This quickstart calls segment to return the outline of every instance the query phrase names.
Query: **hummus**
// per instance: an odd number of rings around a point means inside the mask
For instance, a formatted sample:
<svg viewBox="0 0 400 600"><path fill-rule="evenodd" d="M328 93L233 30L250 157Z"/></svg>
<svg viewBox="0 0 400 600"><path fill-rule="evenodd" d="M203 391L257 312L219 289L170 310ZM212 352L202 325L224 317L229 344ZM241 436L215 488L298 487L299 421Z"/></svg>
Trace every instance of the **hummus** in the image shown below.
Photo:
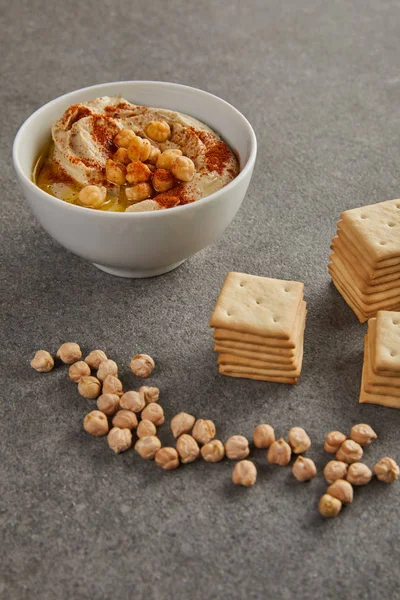
<svg viewBox="0 0 400 600"><path fill-rule="evenodd" d="M81 189L87 185L106 186L108 200L101 210L125 210L129 206L123 189L129 185L117 186L107 181L105 177L107 159L112 159L117 149L113 139L121 130L130 129L138 136L148 140L162 152L169 149L179 149L185 157L191 158L195 166L195 173L192 180L179 182L173 189L163 194L179 199L179 204L186 204L204 197L220 189L236 177L239 171L239 164L233 152L221 138L205 124L187 115L168 110L132 104L118 96L99 98L69 107L52 128L52 146L36 179L39 186L52 194L65 200L79 204L78 196ZM165 121L169 126L172 132L166 142L156 142L147 137L145 131L146 125L152 121ZM157 202L157 193L152 199ZM147 202L148 210L152 204ZM146 210L145 205L139 209Z"/></svg>

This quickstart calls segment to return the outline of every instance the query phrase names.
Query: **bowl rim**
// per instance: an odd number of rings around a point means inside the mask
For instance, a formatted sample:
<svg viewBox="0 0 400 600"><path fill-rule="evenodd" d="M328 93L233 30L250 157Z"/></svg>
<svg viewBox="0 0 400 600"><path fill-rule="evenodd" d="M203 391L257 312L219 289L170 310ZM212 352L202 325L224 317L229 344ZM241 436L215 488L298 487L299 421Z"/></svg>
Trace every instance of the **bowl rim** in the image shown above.
<svg viewBox="0 0 400 600"><path fill-rule="evenodd" d="M172 211L188 211L194 207L212 202L223 194L227 192L244 179L254 166L257 152L257 140L253 127L245 116L230 103L216 95L192 86L166 81L138 80L128 80L126 81L113 81L77 89L57 97L44 104L31 114L20 126L14 140L12 153L14 168L19 177L40 196L56 203L61 203L66 210L79 211L82 216L82 210L110 219L115 218L136 218L140 219L153 218L164 218ZM249 157L244 166L235 178L219 190L194 202L164 210L136 212L123 212L94 210L90 208L68 203L63 200L49 194L37 186L25 173L19 162L19 149L23 142L25 130L29 123L54 104L70 95L111 86L124 85L128 83L152 84L172 86L178 90L190 90L203 95L212 97L230 108L240 117L248 131L250 140L250 152Z"/></svg>

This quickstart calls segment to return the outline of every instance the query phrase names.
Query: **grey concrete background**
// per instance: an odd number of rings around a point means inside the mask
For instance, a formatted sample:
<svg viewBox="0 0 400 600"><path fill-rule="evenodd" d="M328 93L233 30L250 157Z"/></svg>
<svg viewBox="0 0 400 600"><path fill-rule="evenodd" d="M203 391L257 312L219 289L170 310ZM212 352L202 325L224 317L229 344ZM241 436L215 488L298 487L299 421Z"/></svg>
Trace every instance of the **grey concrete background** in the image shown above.
<svg viewBox="0 0 400 600"><path fill-rule="evenodd" d="M54 350L65 340L79 340L85 352L99 346L119 362L126 387L140 384L127 370L131 353L142 350L153 355L158 365L150 382L160 386L167 420L182 409L215 420L220 438L239 433L249 436L257 422L271 422L282 436L293 425L305 426L314 443L310 453L321 470L328 458L321 449L325 433L334 427L348 431L353 423L367 421L378 431L379 441L365 454L368 465L387 453L399 461L399 411L357 404L365 329L330 284L326 266L330 242L340 210L399 196L399 49L400 2L392 0L302 0L131 1L18 1L2 4L0 52L1 82L1 267L1 518L0 597L5 600L102 599L124 598L193 599L396 599L399 593L399 486L374 483L356 492L355 502L334 521L322 521L315 506L325 486L321 475L309 484L297 484L288 469L269 466L262 451L252 453L259 469L258 483L250 490L234 488L230 481L232 463L195 463L168 474L130 452L115 457L102 439L92 439L82 431L82 418L94 405L80 397L62 367L47 375L36 374L28 365L35 348ZM29 114L52 98L79 87L119 79L163 79L200 87L231 101L254 125L260 145L257 166L245 203L234 222L222 238L167 276L143 281L117 280L58 247L36 223L24 202L12 168L10 152L15 131ZM297 387L225 378L217 374L208 321L225 274L231 270L304 281L309 310L302 377ZM170 438L166 424L160 434L166 444Z"/></svg>

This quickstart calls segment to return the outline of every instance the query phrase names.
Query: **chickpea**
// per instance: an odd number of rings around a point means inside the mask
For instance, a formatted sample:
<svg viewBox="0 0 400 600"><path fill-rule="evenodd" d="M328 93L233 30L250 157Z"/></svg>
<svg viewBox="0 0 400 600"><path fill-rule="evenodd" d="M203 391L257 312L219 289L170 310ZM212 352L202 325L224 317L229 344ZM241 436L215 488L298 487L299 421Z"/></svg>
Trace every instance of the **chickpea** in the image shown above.
<svg viewBox="0 0 400 600"><path fill-rule="evenodd" d="M127 129L123 129L118 133L114 139L114 143L121 148L128 148L128 147L133 140L137 137L135 133L131 130Z"/></svg>
<svg viewBox="0 0 400 600"><path fill-rule="evenodd" d="M77 362L72 364L69 368L69 377L71 381L78 383L83 376L87 376L91 374L90 368L86 362L82 361Z"/></svg>
<svg viewBox="0 0 400 600"><path fill-rule="evenodd" d="M154 360L150 356L146 354L137 354L132 357L130 364L130 368L135 375L139 377L146 378L150 376L155 366Z"/></svg>
<svg viewBox="0 0 400 600"><path fill-rule="evenodd" d="M373 470L379 480L386 483L391 483L398 479L399 475L399 467L393 459L389 457L383 457L379 462L374 465Z"/></svg>
<svg viewBox="0 0 400 600"><path fill-rule="evenodd" d="M168 149L161 153L157 159L156 166L160 169L171 169L173 164L178 156L182 156L182 151L179 149Z"/></svg>
<svg viewBox="0 0 400 600"><path fill-rule="evenodd" d="M363 451L361 446L357 443L352 440L346 440L340 447L336 454L336 459L345 462L348 464L359 461L363 455Z"/></svg>
<svg viewBox="0 0 400 600"><path fill-rule="evenodd" d="M138 421L135 413L128 410L119 410L113 418L112 422L113 426L118 427L122 429L136 429L138 425Z"/></svg>
<svg viewBox="0 0 400 600"><path fill-rule="evenodd" d="M32 368L39 372L50 372L54 367L54 360L48 351L41 350L37 350L30 364Z"/></svg>
<svg viewBox="0 0 400 600"><path fill-rule="evenodd" d="M143 410L141 414L142 419L145 419L153 422L157 427L163 424L165 420L163 408L157 403L149 403Z"/></svg>
<svg viewBox="0 0 400 600"><path fill-rule="evenodd" d="M186 464L194 461L198 458L200 451L199 447L195 439L191 436L187 434L183 434L178 438L176 447L182 463Z"/></svg>
<svg viewBox="0 0 400 600"><path fill-rule="evenodd" d="M121 396L120 403L121 408L132 411L132 412L137 413L141 412L145 406L145 401L141 394L135 391L128 391Z"/></svg>
<svg viewBox="0 0 400 600"><path fill-rule="evenodd" d="M246 458L250 453L248 440L244 436L238 435L234 435L227 440L225 444L225 453L228 458L237 460Z"/></svg>
<svg viewBox="0 0 400 600"><path fill-rule="evenodd" d="M106 415L111 416L119 409L120 405L120 399L118 395L114 394L106 393L98 397L97 401L97 405L98 409Z"/></svg>
<svg viewBox="0 0 400 600"><path fill-rule="evenodd" d="M113 160L126 166L131 162L130 158L129 158L127 149L123 147L119 147L113 156Z"/></svg>
<svg viewBox="0 0 400 600"><path fill-rule="evenodd" d="M273 442L268 451L267 455L267 459L270 463L277 464L281 466L285 466L290 462L291 456L291 448L289 444L281 437L278 441Z"/></svg>
<svg viewBox="0 0 400 600"><path fill-rule="evenodd" d="M324 447L325 451L334 454L338 451L343 442L347 439L345 435L339 431L332 431L327 434L325 440Z"/></svg>
<svg viewBox="0 0 400 600"><path fill-rule="evenodd" d="M330 484L339 479L345 479L348 471L348 467L347 463L340 461L333 460L328 462L323 471L326 481Z"/></svg>
<svg viewBox="0 0 400 600"><path fill-rule="evenodd" d="M195 417L185 412L181 412L173 417L170 424L172 433L175 438L179 438L182 434L186 433L186 434L190 433L194 425L195 421Z"/></svg>
<svg viewBox="0 0 400 600"><path fill-rule="evenodd" d="M195 166L193 162L190 158L183 156L176 158L171 168L173 174L178 180L188 182L192 181L195 173Z"/></svg>
<svg viewBox="0 0 400 600"><path fill-rule="evenodd" d="M147 160L152 166L155 166L157 162L158 158L161 154L161 152L159 148L155 146L153 146L152 145L150 154Z"/></svg>
<svg viewBox="0 0 400 600"><path fill-rule="evenodd" d="M274 429L271 425L267 424L259 424L255 429L253 435L253 440L255 447L260 448L269 448L271 444L275 441L275 436Z"/></svg>
<svg viewBox="0 0 400 600"><path fill-rule="evenodd" d="M257 476L257 471L256 467L252 461L246 460L240 460L234 467L232 474L232 480L235 485L241 485L247 487L249 487L255 484Z"/></svg>
<svg viewBox="0 0 400 600"><path fill-rule="evenodd" d="M82 355L80 348L78 344L73 342L68 342L61 345L57 352L56 356L63 362L67 364L71 364L75 362L80 360Z"/></svg>
<svg viewBox="0 0 400 600"><path fill-rule="evenodd" d="M129 158L133 161L144 161L148 160L152 150L152 146L149 140L141 138L136 136L129 145L127 149Z"/></svg>
<svg viewBox="0 0 400 600"><path fill-rule="evenodd" d="M109 375L104 379L103 384L102 393L104 394L108 393L112 394L116 394L120 396L123 394L123 387L122 383L115 375Z"/></svg>
<svg viewBox="0 0 400 600"><path fill-rule="evenodd" d="M339 513L342 507L342 502L338 499L334 497L329 494L324 494L321 498L318 505L319 511L321 515L327 518L331 518L336 517Z"/></svg>
<svg viewBox="0 0 400 600"><path fill-rule="evenodd" d="M80 190L78 197L80 202L82 206L98 209L105 203L107 194L107 190L105 186L87 185Z"/></svg>
<svg viewBox="0 0 400 600"><path fill-rule="evenodd" d="M97 372L97 377L100 381L104 381L108 375L113 375L117 377L118 375L118 367L114 360L108 359L103 361L102 361L99 366Z"/></svg>
<svg viewBox="0 0 400 600"><path fill-rule="evenodd" d="M139 388L139 393L143 398L145 403L148 404L155 402L158 402L159 398L160 392L158 388L153 386L143 386Z"/></svg>
<svg viewBox="0 0 400 600"><path fill-rule="evenodd" d="M171 130L169 124L165 121L161 120L159 121L150 121L146 126L144 131L147 136L154 141L160 143L165 142L169 138L171 134Z"/></svg>
<svg viewBox="0 0 400 600"><path fill-rule="evenodd" d="M136 432L136 433L139 439L140 438L151 436L155 436L157 431L156 427L153 422L147 419L142 419L139 423Z"/></svg>
<svg viewBox="0 0 400 600"><path fill-rule="evenodd" d="M153 190L152 186L148 183L140 183L125 189L125 194L128 201L135 204L144 201L152 197Z"/></svg>
<svg viewBox="0 0 400 600"><path fill-rule="evenodd" d="M214 438L216 433L216 429L214 423L210 420L198 419L195 424L192 431L192 436L198 443L203 445L209 442Z"/></svg>
<svg viewBox="0 0 400 600"><path fill-rule="evenodd" d="M140 161L135 161L129 163L127 167L126 179L130 184L134 184L142 182L149 182L152 176L152 173L150 169L147 165Z"/></svg>
<svg viewBox="0 0 400 600"><path fill-rule="evenodd" d="M80 380L78 384L78 391L80 395L86 398L92 399L96 399L100 395L101 389L101 384L99 380L95 377L91 376L83 376Z"/></svg>
<svg viewBox="0 0 400 600"><path fill-rule="evenodd" d="M93 369L97 370L102 362L107 360L107 357L105 353L101 350L94 350L89 353L89 355L84 359L91 369Z"/></svg>
<svg viewBox="0 0 400 600"><path fill-rule="evenodd" d="M304 429L299 427L294 427L289 430L288 439L289 437L289 443L291 447L293 452L296 454L304 453L309 449L311 445L311 441L308 435Z"/></svg>
<svg viewBox="0 0 400 600"><path fill-rule="evenodd" d="M350 434L350 439L356 442L362 446L370 445L377 437L377 435L373 429L367 424L357 424L352 427Z"/></svg>
<svg viewBox="0 0 400 600"><path fill-rule="evenodd" d="M115 184L120 186L124 184L126 180L126 175L127 169L123 164L116 162L109 158L106 162L106 177L108 181Z"/></svg>
<svg viewBox="0 0 400 600"><path fill-rule="evenodd" d="M224 446L220 440L212 440L204 445L201 449L201 454L203 458L206 462L210 462L213 463L221 461L224 457L225 453L225 449Z"/></svg>
<svg viewBox="0 0 400 600"><path fill-rule="evenodd" d="M118 427L113 427L109 432L107 438L108 443L110 448L117 454L118 454L127 450L131 447L132 443L132 432L128 429L122 429Z"/></svg>
<svg viewBox="0 0 400 600"><path fill-rule="evenodd" d="M307 481L315 477L317 473L315 463L311 459L298 456L292 467L292 472L297 480L302 482Z"/></svg>
<svg viewBox="0 0 400 600"><path fill-rule="evenodd" d="M356 462L351 464L348 468L347 481L353 485L358 485L356 486L365 485L371 480L372 476L372 471L368 467L368 466L360 462Z"/></svg>
<svg viewBox="0 0 400 600"><path fill-rule="evenodd" d="M165 470L172 470L178 467L180 462L178 453L176 449L172 447L165 447L158 450L155 455L155 461L157 465Z"/></svg>
<svg viewBox="0 0 400 600"><path fill-rule="evenodd" d="M103 436L107 434L109 429L108 422L106 415L98 410L94 410L86 415L83 422L83 426L86 432L98 437Z"/></svg>
<svg viewBox="0 0 400 600"><path fill-rule="evenodd" d="M134 448L140 455L143 459L148 460L153 459L156 453L161 447L161 443L159 439L155 436L147 436L138 439L136 443Z"/></svg>
<svg viewBox="0 0 400 600"><path fill-rule="evenodd" d="M175 178L171 172L165 169L157 169L154 173L152 179L152 184L154 188L157 192L165 192L173 188L176 184Z"/></svg>
<svg viewBox="0 0 400 600"><path fill-rule="evenodd" d="M344 504L348 504L352 503L353 499L353 487L349 482L345 480L339 479L329 486L326 493L340 500Z"/></svg>

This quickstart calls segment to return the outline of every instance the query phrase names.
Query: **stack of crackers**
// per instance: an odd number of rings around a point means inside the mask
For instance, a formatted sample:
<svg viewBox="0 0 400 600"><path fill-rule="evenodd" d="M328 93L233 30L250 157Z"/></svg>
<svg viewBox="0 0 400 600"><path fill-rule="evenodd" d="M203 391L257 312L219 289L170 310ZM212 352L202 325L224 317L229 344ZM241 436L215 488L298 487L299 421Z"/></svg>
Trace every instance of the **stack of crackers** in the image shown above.
<svg viewBox="0 0 400 600"><path fill-rule="evenodd" d="M220 373L229 376L284 383L296 384L301 371L303 352L303 343L306 315L306 304L303 298L304 283L273 279L232 272L226 277L210 321L210 326L214 328L215 351L219 353L218 361Z"/></svg>
<svg viewBox="0 0 400 600"><path fill-rule="evenodd" d="M359 402L364 403L371 403L400 409L400 312L386 311L379 311L376 318L371 318L368 322L368 332L364 339L364 361Z"/></svg>
<svg viewBox="0 0 400 600"><path fill-rule="evenodd" d="M392 200L343 212L338 223L337 236L333 238L331 247L334 253L330 255L331 261L328 268L335 286L358 317L361 323L367 321L370 317L374 317L379 310L391 310L400 308L400 200Z"/></svg>

